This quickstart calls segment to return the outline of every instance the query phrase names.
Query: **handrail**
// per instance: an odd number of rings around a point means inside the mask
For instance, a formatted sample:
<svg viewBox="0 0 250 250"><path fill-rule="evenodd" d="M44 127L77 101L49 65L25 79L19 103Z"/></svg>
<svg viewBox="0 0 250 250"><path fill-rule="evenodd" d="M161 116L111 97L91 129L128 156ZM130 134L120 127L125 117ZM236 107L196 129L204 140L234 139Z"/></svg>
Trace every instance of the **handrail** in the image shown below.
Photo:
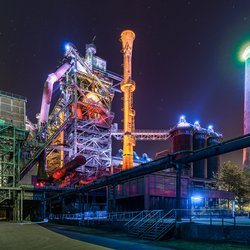
<svg viewBox="0 0 250 250"><path fill-rule="evenodd" d="M156 234L154 238L155 239L159 238L162 234L163 233L167 231L167 229L171 229L173 224L175 224L176 212L174 209L172 209L162 217L155 223L145 230L141 236L141 238L143 238L149 234L150 232L155 231ZM165 227L160 227L161 225L165 225ZM159 231L157 230L160 229Z"/></svg>
<svg viewBox="0 0 250 250"><path fill-rule="evenodd" d="M129 227L131 223L138 219L139 217L141 219L143 216L143 214L146 214L150 211L148 210L142 210L141 212L131 219L131 220L124 224L124 226L128 226Z"/></svg>
<svg viewBox="0 0 250 250"><path fill-rule="evenodd" d="M145 227L144 229L146 230L147 227L144 226L148 224L148 223L153 221L159 218L161 215L163 211L164 210L152 210L149 214L144 217L136 223L135 223L130 230L128 227L128 232L131 233L135 233L136 231L136 234L140 234L141 233L140 230L141 228Z"/></svg>

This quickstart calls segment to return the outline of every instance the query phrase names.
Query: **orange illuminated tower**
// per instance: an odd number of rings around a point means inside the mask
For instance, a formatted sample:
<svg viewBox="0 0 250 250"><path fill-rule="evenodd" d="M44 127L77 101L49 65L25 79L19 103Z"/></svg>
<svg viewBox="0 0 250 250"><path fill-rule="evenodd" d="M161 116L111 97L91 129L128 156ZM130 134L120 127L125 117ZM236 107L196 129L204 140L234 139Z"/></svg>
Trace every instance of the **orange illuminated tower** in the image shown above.
<svg viewBox="0 0 250 250"><path fill-rule="evenodd" d="M133 148L135 145L135 139L132 133L134 131L135 125L134 121L135 117L135 112L133 108L133 92L135 91L136 85L134 81L132 81L131 67L133 42L135 38L135 33L130 30L126 30L121 33L122 51L123 55L124 79L121 85L121 89L124 94L123 100L124 102L123 106L124 112L124 126L123 149L123 164L122 169L125 170L133 167Z"/></svg>

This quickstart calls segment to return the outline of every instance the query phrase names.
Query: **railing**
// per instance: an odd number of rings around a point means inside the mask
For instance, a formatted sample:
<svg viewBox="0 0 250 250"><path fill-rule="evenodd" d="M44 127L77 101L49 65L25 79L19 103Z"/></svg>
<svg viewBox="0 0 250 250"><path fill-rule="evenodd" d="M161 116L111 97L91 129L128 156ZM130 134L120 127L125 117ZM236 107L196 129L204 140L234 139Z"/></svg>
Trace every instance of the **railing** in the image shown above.
<svg viewBox="0 0 250 250"><path fill-rule="evenodd" d="M127 225L131 223L137 219L137 220L142 218L144 213L148 212L149 214L149 211L148 210L145 210L141 211L136 211L118 212L114 212L108 213L108 218L106 218L110 221L129 221L124 225Z"/></svg>
<svg viewBox="0 0 250 250"><path fill-rule="evenodd" d="M134 237L138 237L141 235L150 227L159 219L163 216L163 210L152 210L150 213L145 216L140 220L130 227L130 229L128 226L128 231L129 235Z"/></svg>
<svg viewBox="0 0 250 250"><path fill-rule="evenodd" d="M232 212L227 209L179 209L175 209L175 213L178 214L179 218L182 222L190 222L202 224L219 225L229 225L244 224L244 221L238 217L232 216ZM250 219L249 222L247 220L245 223L249 225L250 225Z"/></svg>
<svg viewBox="0 0 250 250"><path fill-rule="evenodd" d="M90 220L107 219L107 211L97 211L95 212L86 212L82 213L66 214L52 214L52 212L49 216L49 219L52 220L56 220L60 221L67 220Z"/></svg>
<svg viewBox="0 0 250 250"><path fill-rule="evenodd" d="M176 218L176 214L175 210L170 210L170 211L158 220L150 227L146 230L145 230L141 236L141 238L151 240L157 240L159 239L167 233L175 226Z"/></svg>
<svg viewBox="0 0 250 250"><path fill-rule="evenodd" d="M128 230L128 232L130 228L134 225L140 220L150 213L152 211L148 210L145 210L141 211L137 211L138 214L133 217L128 222L124 224L125 228L126 226Z"/></svg>

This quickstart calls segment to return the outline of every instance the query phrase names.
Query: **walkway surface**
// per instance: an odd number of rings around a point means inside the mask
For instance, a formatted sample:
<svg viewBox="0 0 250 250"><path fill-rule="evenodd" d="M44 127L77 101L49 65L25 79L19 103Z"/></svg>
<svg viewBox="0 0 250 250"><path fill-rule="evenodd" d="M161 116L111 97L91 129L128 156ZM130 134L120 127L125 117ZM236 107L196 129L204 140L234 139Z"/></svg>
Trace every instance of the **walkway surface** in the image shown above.
<svg viewBox="0 0 250 250"><path fill-rule="evenodd" d="M4 222L0 222L0 250L32 250L36 249L43 250L82 250L80 249L89 250L105 250L110 249L125 250L169 250L173 249L180 250L201 250L199 249L208 250L242 250L249 249L249 245L240 245L233 243L193 242L180 240L176 240L153 242L142 240L138 240L130 238L124 233L110 230L103 230L83 227L53 224L48 223L40 224L23 224Z"/></svg>
<svg viewBox="0 0 250 250"><path fill-rule="evenodd" d="M32 250L36 249L43 250L58 250L56 249L65 250L73 250L77 249L92 250L96 249L101 250L109 249L130 250L167 250L172 248L165 248L148 244L148 242L121 237L114 238L86 233L79 232L70 230L71 227L58 225L46 224L18 224L16 223L0 222L0 250Z"/></svg>

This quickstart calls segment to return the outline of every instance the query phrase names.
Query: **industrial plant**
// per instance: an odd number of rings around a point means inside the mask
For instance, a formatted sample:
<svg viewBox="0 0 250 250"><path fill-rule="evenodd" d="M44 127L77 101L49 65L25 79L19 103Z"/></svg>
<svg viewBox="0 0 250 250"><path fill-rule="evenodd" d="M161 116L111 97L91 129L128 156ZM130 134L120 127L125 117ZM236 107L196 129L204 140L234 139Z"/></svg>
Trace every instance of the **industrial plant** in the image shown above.
<svg viewBox="0 0 250 250"><path fill-rule="evenodd" d="M133 93L137 88L132 76L132 55L135 33L128 29L121 33L123 60L123 76L113 73L107 69L106 61L96 55L97 50L95 44L87 44L84 57L71 42L65 46L65 52L61 66L49 75L44 85L40 112L37 116L37 124L32 123L26 115L26 98L18 95L1 91L0 98L0 218L13 221L23 221L27 220L38 221L48 218L55 221L61 218L80 218L83 222L86 217L99 215L105 217L108 213L136 211L156 211L161 210L166 213L175 208L181 209L204 208L218 208L221 204L231 203L233 207L235 195L230 192L216 190L214 177L220 165L220 150L195 158L193 152L201 153L205 147L213 150L216 145L222 145L223 137L210 126L203 128L198 121L189 123L185 116L181 116L178 122L171 128L159 130L135 128L136 113L133 106ZM171 146L164 148L154 156L149 157L146 153L139 157L136 153L136 141L168 141ZM112 111L112 102L115 95L120 95L123 101L123 128L119 130L114 121L115 115ZM112 139L121 141L121 149L117 155L112 149ZM245 110L245 133L249 133L250 113ZM249 164L249 147L244 152L244 165ZM60 95L57 100L53 95L53 88L60 88ZM249 79L249 66L245 72ZM246 60L249 64L249 50ZM248 99L249 91L245 91Z"/></svg>

